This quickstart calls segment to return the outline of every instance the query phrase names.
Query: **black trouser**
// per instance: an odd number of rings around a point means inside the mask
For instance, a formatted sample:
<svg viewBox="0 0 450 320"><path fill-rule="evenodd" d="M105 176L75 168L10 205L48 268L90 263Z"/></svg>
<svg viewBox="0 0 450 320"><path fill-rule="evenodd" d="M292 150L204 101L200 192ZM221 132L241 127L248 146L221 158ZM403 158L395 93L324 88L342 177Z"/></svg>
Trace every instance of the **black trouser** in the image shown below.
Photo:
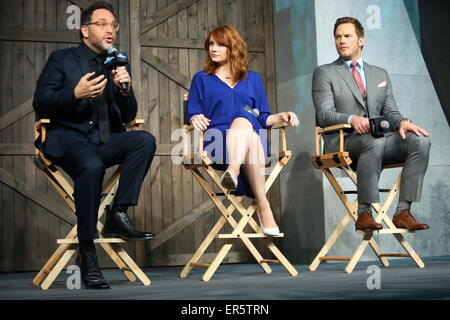
<svg viewBox="0 0 450 320"><path fill-rule="evenodd" d="M137 204L142 182L150 166L156 150L156 141L153 135L145 131L130 131L132 132L112 133L109 140L106 144L94 144L89 136L76 145L71 146L62 158L52 158L53 162L70 175L74 182L74 195L77 218L78 240L92 240L98 238L97 228L98 212L105 169L114 165L122 164L121 172L118 189L114 200L117 205L131 206ZM99 134L97 132L91 132L90 136Z"/></svg>

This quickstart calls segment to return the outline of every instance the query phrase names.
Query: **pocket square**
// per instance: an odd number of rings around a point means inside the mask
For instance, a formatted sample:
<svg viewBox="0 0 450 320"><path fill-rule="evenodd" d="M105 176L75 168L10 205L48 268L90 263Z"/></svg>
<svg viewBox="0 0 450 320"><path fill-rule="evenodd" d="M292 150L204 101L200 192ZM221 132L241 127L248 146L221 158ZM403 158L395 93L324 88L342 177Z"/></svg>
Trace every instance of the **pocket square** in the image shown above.
<svg viewBox="0 0 450 320"><path fill-rule="evenodd" d="M386 87L387 83L388 82L384 81L378 84L378 88L381 88Z"/></svg>

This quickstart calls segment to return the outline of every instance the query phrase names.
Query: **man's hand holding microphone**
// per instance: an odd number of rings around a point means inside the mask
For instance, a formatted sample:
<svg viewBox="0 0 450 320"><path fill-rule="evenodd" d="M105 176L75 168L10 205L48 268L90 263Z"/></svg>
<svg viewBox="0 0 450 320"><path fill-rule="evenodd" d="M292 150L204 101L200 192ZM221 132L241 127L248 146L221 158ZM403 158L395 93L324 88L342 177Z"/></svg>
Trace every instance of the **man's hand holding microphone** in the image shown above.
<svg viewBox="0 0 450 320"><path fill-rule="evenodd" d="M115 47L108 50L108 56L105 62L105 69L111 70L114 84L119 88L121 93L126 96L131 92L131 77L125 66L128 64L128 59L124 53L119 53ZM74 90L75 99L94 98L102 94L106 86L107 80L104 75L100 75L92 79L91 78L97 73L91 72L84 75L80 80Z"/></svg>

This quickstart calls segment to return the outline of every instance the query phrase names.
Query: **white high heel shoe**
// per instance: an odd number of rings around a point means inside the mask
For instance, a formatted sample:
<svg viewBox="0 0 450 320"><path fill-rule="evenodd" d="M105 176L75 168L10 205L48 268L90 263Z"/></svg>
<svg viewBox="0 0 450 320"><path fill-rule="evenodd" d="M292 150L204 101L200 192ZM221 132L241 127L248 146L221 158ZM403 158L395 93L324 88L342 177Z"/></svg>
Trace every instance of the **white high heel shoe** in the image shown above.
<svg viewBox="0 0 450 320"><path fill-rule="evenodd" d="M280 231L278 227L270 228L264 228L262 224L262 220L260 216L259 210L257 210L257 214L259 221L260 228L262 233L268 236L276 236L280 234Z"/></svg>
<svg viewBox="0 0 450 320"><path fill-rule="evenodd" d="M228 170L226 170L222 176L221 179L221 185L228 190L229 190L233 191L237 189L238 183L238 179Z"/></svg>

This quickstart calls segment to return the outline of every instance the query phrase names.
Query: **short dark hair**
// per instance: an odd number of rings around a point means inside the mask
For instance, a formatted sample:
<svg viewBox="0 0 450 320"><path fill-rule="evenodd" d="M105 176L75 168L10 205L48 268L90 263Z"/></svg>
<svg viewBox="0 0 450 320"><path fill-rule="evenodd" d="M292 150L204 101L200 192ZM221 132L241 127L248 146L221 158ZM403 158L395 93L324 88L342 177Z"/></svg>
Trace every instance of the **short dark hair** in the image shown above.
<svg viewBox="0 0 450 320"><path fill-rule="evenodd" d="M98 9L105 9L111 12L116 19L116 16L113 7L111 4L103 1L98 1L93 4L83 11L81 15L80 26L80 37L81 41L83 39L83 35L81 31L81 26L86 25L86 26L93 21L91 21L91 20L93 12Z"/></svg>
<svg viewBox="0 0 450 320"><path fill-rule="evenodd" d="M336 30L338 26L342 24L349 23L353 24L355 27L356 33L359 38L364 37L364 28L360 22L355 18L351 17L342 17L337 19L334 26L334 30L333 35L335 35Z"/></svg>

